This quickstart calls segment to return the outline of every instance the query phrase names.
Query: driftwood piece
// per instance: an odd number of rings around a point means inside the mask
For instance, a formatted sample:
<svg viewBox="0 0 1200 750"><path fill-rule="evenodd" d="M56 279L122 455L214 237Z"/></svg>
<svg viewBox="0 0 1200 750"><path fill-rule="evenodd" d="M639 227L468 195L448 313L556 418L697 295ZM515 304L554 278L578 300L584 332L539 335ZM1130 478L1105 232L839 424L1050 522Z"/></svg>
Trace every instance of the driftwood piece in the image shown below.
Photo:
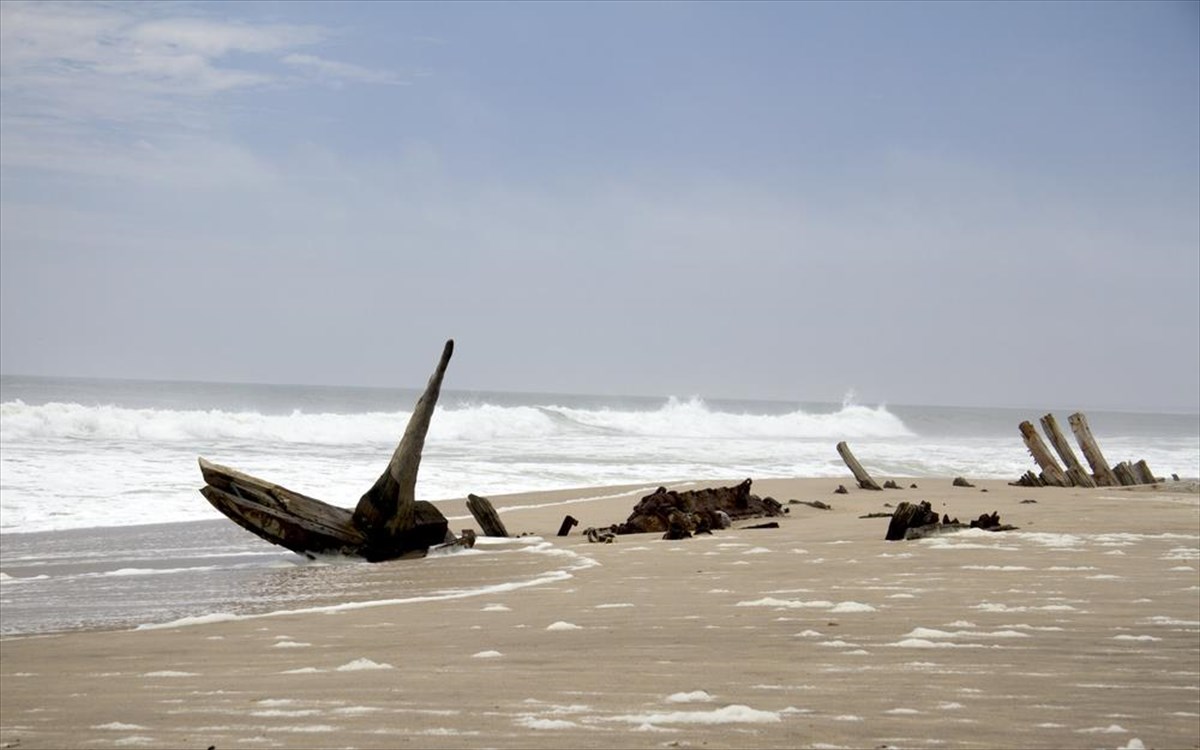
<svg viewBox="0 0 1200 750"><path fill-rule="evenodd" d="M557 537L564 537L568 536L571 529L579 523L579 520L570 515L566 515L557 533Z"/></svg>
<svg viewBox="0 0 1200 750"><path fill-rule="evenodd" d="M846 442L842 441L837 444L837 450L840 455L847 466L852 472L859 485L862 489L882 491L882 487L876 483L866 471L855 457Z"/></svg>
<svg viewBox="0 0 1200 750"><path fill-rule="evenodd" d="M821 501L804 501L792 499L788 501L789 505L794 504L806 505L813 508L823 510L832 510L832 506Z"/></svg>
<svg viewBox="0 0 1200 750"><path fill-rule="evenodd" d="M506 537L510 536L490 501L484 497L468 494L467 507L476 520L485 536L496 537Z"/></svg>
<svg viewBox="0 0 1200 750"><path fill-rule="evenodd" d="M1150 470L1146 461L1143 459L1133 464L1134 473L1142 484L1154 484L1159 481Z"/></svg>
<svg viewBox="0 0 1200 750"><path fill-rule="evenodd" d="M1133 486L1140 483L1134 472L1131 464L1127 461L1121 461L1113 468L1113 472L1121 486Z"/></svg>
<svg viewBox="0 0 1200 750"><path fill-rule="evenodd" d="M751 480L747 479L736 486L711 488L679 492L660 487L655 492L643 497L634 508L627 521L616 528L617 534L623 534L668 531L673 520L678 521L689 531L694 533L727 527L730 521L763 516L773 517L783 515L783 507L772 498L761 498L750 493Z"/></svg>
<svg viewBox="0 0 1200 750"><path fill-rule="evenodd" d="M885 537L888 541L904 540L910 528L937 524L941 521L927 500L919 503L901 502L895 509Z"/></svg>
<svg viewBox="0 0 1200 750"><path fill-rule="evenodd" d="M1036 475L1031 471L1027 471L1021 478L1014 482L1009 482L1010 486L1037 487L1041 487L1046 486L1044 481L1037 475Z"/></svg>
<svg viewBox="0 0 1200 750"><path fill-rule="evenodd" d="M1048 413L1039 419L1044 432L1066 468L1065 473L1071 485L1092 488L1096 486L1095 482L1082 466L1070 445L1061 431L1053 414Z"/></svg>
<svg viewBox="0 0 1200 750"><path fill-rule="evenodd" d="M432 503L414 500L414 488L424 439L440 390L442 379L453 349L453 341L448 341L433 376L416 406L404 434L384 474L360 500L354 512L321 501L200 458L199 463L206 485L200 492L216 508L239 525L266 540L311 557L314 553L333 552L361 556L373 562L417 554L424 555L430 547L453 540L446 519Z"/></svg>
<svg viewBox="0 0 1200 750"><path fill-rule="evenodd" d="M1030 421L1022 421L1019 426L1024 442L1030 453L1042 471L1042 478L1045 483L1051 486L1067 487L1069 483L1064 471L1050 452Z"/></svg>
<svg viewBox="0 0 1200 750"><path fill-rule="evenodd" d="M1098 486L1119 486L1119 482L1100 450L1091 432L1085 415L1081 411L1069 416L1069 422L1078 443L1091 469L1096 482Z"/></svg>
<svg viewBox="0 0 1200 750"><path fill-rule="evenodd" d="M406 429L385 470L371 488L360 498L353 515L353 523L376 544L385 547L398 531L412 526L415 512L415 485L425 438L439 396L444 373L453 352L453 340L446 342L441 358L422 395L415 406Z"/></svg>

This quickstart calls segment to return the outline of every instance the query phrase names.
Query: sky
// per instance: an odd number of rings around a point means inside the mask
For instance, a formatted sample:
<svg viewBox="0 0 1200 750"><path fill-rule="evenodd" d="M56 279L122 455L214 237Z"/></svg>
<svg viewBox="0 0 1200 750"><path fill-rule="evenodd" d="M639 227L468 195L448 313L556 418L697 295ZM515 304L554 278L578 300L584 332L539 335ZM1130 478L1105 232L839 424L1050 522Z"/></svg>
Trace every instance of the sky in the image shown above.
<svg viewBox="0 0 1200 750"><path fill-rule="evenodd" d="M458 342L446 387L456 389L837 401L852 389L863 403L1199 410L1200 396L1200 14L1199 3L319 3L29 3L0 2L0 373L33 375L410 387L423 385L447 337Z"/></svg>

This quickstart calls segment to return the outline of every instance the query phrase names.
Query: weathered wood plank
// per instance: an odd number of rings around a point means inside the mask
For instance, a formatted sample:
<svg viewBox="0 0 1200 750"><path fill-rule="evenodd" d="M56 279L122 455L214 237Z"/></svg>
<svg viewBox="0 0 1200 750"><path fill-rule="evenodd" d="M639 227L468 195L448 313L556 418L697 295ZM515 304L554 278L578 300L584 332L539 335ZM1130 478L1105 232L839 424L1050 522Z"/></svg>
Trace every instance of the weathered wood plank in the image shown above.
<svg viewBox="0 0 1200 750"><path fill-rule="evenodd" d="M373 486L360 499L353 514L353 523L371 538L386 539L393 536L399 531L413 526L415 509L415 485L425 438L440 392L442 380L453 351L453 339L445 344L440 360L423 393L416 405L400 442L395 450L387 467Z"/></svg>
<svg viewBox="0 0 1200 750"><path fill-rule="evenodd" d="M882 491L882 487L870 476L855 457L845 441L837 443L837 450L840 455L847 466L852 472L859 485L862 489Z"/></svg>
<svg viewBox="0 0 1200 750"><path fill-rule="evenodd" d="M1070 483L1062 469L1030 422L1026 420L1019 424L1019 428L1026 446L1035 461L1042 470L1042 478L1049 486L1068 487Z"/></svg>
<svg viewBox="0 0 1200 750"><path fill-rule="evenodd" d="M1085 415L1081 411L1069 416L1069 422L1078 443L1091 469L1098 486L1119 486L1120 484L1102 453L1092 434Z"/></svg>
<svg viewBox="0 0 1200 750"><path fill-rule="evenodd" d="M468 494L467 507L479 525L481 530L485 536L496 537L509 537L510 535L491 502L484 497Z"/></svg>
<svg viewBox="0 0 1200 750"><path fill-rule="evenodd" d="M1133 486L1139 484L1138 478L1134 473L1132 466L1128 461L1121 461L1112 469L1121 486Z"/></svg>
<svg viewBox="0 0 1200 750"><path fill-rule="evenodd" d="M1066 468L1066 475L1070 483L1082 487L1092 488L1096 486L1095 482L1090 475L1085 471L1070 445L1061 431L1053 414L1049 412L1040 419L1043 430Z"/></svg>
<svg viewBox="0 0 1200 750"><path fill-rule="evenodd" d="M1148 466L1146 461L1143 459L1133 464L1134 473L1142 484L1156 484L1159 480L1154 475Z"/></svg>

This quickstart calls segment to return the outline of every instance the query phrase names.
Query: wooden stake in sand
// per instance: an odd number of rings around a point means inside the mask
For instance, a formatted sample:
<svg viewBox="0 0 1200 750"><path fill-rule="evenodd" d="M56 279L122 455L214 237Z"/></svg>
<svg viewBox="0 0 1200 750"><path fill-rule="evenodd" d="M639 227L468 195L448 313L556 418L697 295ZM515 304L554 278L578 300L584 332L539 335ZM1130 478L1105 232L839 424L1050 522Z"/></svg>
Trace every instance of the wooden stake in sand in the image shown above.
<svg viewBox="0 0 1200 750"><path fill-rule="evenodd" d="M1095 482L1089 473L1083 468L1067 440L1061 431L1052 413L1047 413L1040 420L1044 432L1066 467L1067 478L1076 486L1091 488L1096 486Z"/></svg>
<svg viewBox="0 0 1200 750"><path fill-rule="evenodd" d="M1082 451L1092 470L1096 483L1100 486L1120 486L1119 482L1100 450L1089 428L1085 415L1081 411L1069 416L1069 422Z"/></svg>
<svg viewBox="0 0 1200 750"><path fill-rule="evenodd" d="M858 461L850 450L846 442L842 441L837 444L837 450L848 467L852 472L859 485L862 489L882 491L882 487L875 482Z"/></svg>
<svg viewBox="0 0 1200 750"><path fill-rule="evenodd" d="M485 536L496 537L506 537L510 536L494 507L488 499L474 494L468 494L467 507L479 525Z"/></svg>
<svg viewBox="0 0 1200 750"><path fill-rule="evenodd" d="M1052 486L1064 487L1071 486L1065 474L1029 420L1019 423L1019 428L1025 444L1035 461L1042 470L1042 478L1045 483Z"/></svg>
<svg viewBox="0 0 1200 750"><path fill-rule="evenodd" d="M447 519L431 503L415 500L415 484L425 437L440 391L442 380L453 351L453 341L447 341L438 364L416 406L402 438L382 475L359 501L354 513L231 469L199 459L206 486L199 490L212 505L239 525L266 540L307 556L321 552L337 552L361 556L373 562L426 552L432 546L450 541Z"/></svg>

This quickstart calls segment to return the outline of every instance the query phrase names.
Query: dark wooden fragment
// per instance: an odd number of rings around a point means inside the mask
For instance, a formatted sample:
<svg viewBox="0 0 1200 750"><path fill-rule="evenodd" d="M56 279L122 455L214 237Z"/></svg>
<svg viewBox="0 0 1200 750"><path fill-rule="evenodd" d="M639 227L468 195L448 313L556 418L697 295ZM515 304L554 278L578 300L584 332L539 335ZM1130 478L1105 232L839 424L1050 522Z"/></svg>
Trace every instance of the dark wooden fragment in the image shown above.
<svg viewBox="0 0 1200 750"><path fill-rule="evenodd" d="M484 535L492 537L506 537L510 536L490 501L486 498L469 493L467 503L468 509L472 514L479 525Z"/></svg>
<svg viewBox="0 0 1200 750"><path fill-rule="evenodd" d="M1044 432L1066 468L1065 473L1071 485L1092 488L1096 486L1094 479L1087 472L1083 467L1059 427L1055 418L1052 413L1048 413L1039 420Z"/></svg>
<svg viewBox="0 0 1200 750"><path fill-rule="evenodd" d="M448 340L434 374L416 406L403 437L383 475L360 501L355 511L337 507L201 458L198 463L207 486L200 491L213 506L239 525L266 540L305 555L326 552L338 552L377 561L426 553L430 547L452 540L445 517L431 503L414 500L414 488L424 439L440 390L442 379L453 349L453 342Z"/></svg>
<svg viewBox="0 0 1200 750"><path fill-rule="evenodd" d="M1119 486L1119 482L1100 450L1092 434L1085 415L1081 411L1069 416L1069 422L1078 443L1091 469L1097 485L1102 486Z"/></svg>
<svg viewBox="0 0 1200 750"><path fill-rule="evenodd" d="M773 517L783 515L783 506L772 498L760 498L750 492L752 480L748 479L735 486L710 488L680 492L659 487L655 492L641 498L626 522L617 526L617 533L624 534L668 531L673 517L680 516L683 524L689 531L726 528L731 521L763 516Z"/></svg>
<svg viewBox="0 0 1200 750"><path fill-rule="evenodd" d="M852 472L859 485L862 489L882 491L882 487L874 481L855 457L845 441L837 443L837 450L840 455L847 466Z"/></svg>
<svg viewBox="0 0 1200 750"><path fill-rule="evenodd" d="M889 541L905 540L909 528L940 524L940 520L936 513L932 511L930 503L926 500L916 504L902 501L895 509L885 537Z"/></svg>
<svg viewBox="0 0 1200 750"><path fill-rule="evenodd" d="M571 515L566 515L557 533L557 537L568 537L570 530L580 522Z"/></svg>
<svg viewBox="0 0 1200 750"><path fill-rule="evenodd" d="M385 470L371 488L360 498L353 515L354 524L368 536L375 545L384 549L399 530L412 527L415 522L415 485L425 438L439 395L445 371L453 352L453 340L448 340L445 345L441 358L422 395L415 406L406 429Z"/></svg>

